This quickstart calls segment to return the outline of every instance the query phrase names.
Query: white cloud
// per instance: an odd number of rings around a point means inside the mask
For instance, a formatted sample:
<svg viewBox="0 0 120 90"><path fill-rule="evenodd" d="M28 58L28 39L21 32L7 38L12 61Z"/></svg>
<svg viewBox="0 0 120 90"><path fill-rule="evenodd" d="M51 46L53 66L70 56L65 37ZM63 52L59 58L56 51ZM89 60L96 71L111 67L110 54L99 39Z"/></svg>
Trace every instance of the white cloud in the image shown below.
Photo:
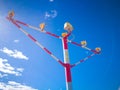
<svg viewBox="0 0 120 90"><path fill-rule="evenodd" d="M0 72L5 73L4 76L6 76L8 74L16 75L17 76L21 76L21 72L23 72L23 68L15 68L13 67L9 64L7 59L4 59L0 58ZM1 76L2 77L3 77L2 73Z"/></svg>
<svg viewBox="0 0 120 90"><path fill-rule="evenodd" d="M24 69L22 68L17 68L16 70L20 72L23 72Z"/></svg>
<svg viewBox="0 0 120 90"><path fill-rule="evenodd" d="M0 78L2 78L9 75L5 74L1 74L0 72Z"/></svg>
<svg viewBox="0 0 120 90"><path fill-rule="evenodd" d="M28 60L28 57L24 55L23 54L23 53L17 50L11 50L5 47L2 49L0 49L1 52L5 53L9 56L10 56L14 58L21 59Z"/></svg>
<svg viewBox="0 0 120 90"><path fill-rule="evenodd" d="M50 18L55 18L57 15L57 11L55 10L52 10L45 12L45 19Z"/></svg>
<svg viewBox="0 0 120 90"><path fill-rule="evenodd" d="M14 81L8 81L8 83L6 83L0 82L0 90L2 89L3 90L37 90L39 89L35 89L29 86L23 85Z"/></svg>
<svg viewBox="0 0 120 90"><path fill-rule="evenodd" d="M14 43L19 43L19 40L15 39L17 40L14 40Z"/></svg>

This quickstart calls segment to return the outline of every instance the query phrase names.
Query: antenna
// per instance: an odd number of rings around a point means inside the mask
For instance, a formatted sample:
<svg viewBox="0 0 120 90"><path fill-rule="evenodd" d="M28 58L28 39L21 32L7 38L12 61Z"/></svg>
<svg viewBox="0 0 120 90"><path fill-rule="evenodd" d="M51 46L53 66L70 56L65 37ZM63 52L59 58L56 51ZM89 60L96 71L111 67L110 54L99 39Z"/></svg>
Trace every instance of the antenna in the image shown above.
<svg viewBox="0 0 120 90"><path fill-rule="evenodd" d="M72 68L87 60L93 56L97 54L100 54L101 50L101 48L99 47L94 48L96 49L91 49L87 47L87 43L84 39L84 41L81 41L81 43L77 43L70 40L68 38L71 34L73 30L73 26L68 22L67 21L64 25L64 28L67 32L62 33L62 36L59 36L50 32L44 30L45 26L45 23L41 23L39 26L39 28L33 26L25 23L18 20L16 20L13 18L15 14L14 15L14 11L10 11L8 14L8 16L6 18L11 22L21 31L28 37L37 45L48 54L56 61L65 68L65 72L66 84L66 90L73 90L72 87L72 83L71 68ZM64 57L64 62L63 62L59 59L40 43L31 35L23 29L20 25L23 25L34 30L36 30L42 33L44 33L51 36L62 40L63 51ZM85 49L92 52L92 54L84 58L73 64L70 64L69 56L68 47L68 42L75 45Z"/></svg>

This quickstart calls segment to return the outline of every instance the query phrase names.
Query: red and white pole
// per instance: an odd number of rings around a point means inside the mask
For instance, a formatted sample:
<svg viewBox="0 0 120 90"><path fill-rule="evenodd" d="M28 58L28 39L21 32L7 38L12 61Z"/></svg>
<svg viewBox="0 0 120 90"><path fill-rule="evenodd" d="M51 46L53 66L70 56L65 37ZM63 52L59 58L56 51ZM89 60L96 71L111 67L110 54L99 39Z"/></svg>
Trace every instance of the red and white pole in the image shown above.
<svg viewBox="0 0 120 90"><path fill-rule="evenodd" d="M47 32L43 30L44 28L44 24L41 25L43 26L40 26L41 29L31 26L20 21L16 20L13 19L14 15L14 14L13 10L12 12L9 12L7 19L13 23L13 24L19 28L19 30L20 30L27 36L32 40L41 48L46 52L53 58L63 66L64 66L65 70L66 84L66 90L72 90L72 83L71 68L75 66L76 66L82 62L86 61L88 59L96 54L99 54L101 50L102 49L98 47L96 48L94 49L96 50L89 49L91 48L86 47L86 41L82 41L82 44L79 44L75 42L71 42L73 41L67 39L71 33L71 32L73 29L72 25L68 22L67 21L64 25L64 29L68 31L68 33L62 33L62 37L56 35L49 32ZM63 50L64 56L64 63L56 57L46 48L42 45L32 36L27 32L21 28L19 24L21 24L33 29L40 31L40 30L45 33L49 35L53 36L57 38L62 39ZM78 46L82 46L81 47L93 52L94 52L94 53L87 57L79 61L74 64L71 65L70 63L68 49L68 42L69 42Z"/></svg>
<svg viewBox="0 0 120 90"><path fill-rule="evenodd" d="M68 35L62 38L63 51L64 55L64 64L65 70L66 84L66 90L72 90L72 82L71 71L71 67L69 59L68 47L68 43L67 38L69 35Z"/></svg>

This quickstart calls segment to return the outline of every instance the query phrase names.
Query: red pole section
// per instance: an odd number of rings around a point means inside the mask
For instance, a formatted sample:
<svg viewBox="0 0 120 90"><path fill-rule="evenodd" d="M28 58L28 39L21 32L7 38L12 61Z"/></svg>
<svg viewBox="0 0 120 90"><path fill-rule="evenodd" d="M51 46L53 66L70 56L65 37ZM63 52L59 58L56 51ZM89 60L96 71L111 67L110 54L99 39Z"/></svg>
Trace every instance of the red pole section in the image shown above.
<svg viewBox="0 0 120 90"><path fill-rule="evenodd" d="M57 36L57 35L46 31L46 34L50 35L57 38L60 38L60 36Z"/></svg>
<svg viewBox="0 0 120 90"><path fill-rule="evenodd" d="M67 41L70 42L70 43L83 48L92 52L96 54L99 54L101 52L96 52L96 50L91 49L85 46L83 46L80 44L76 42L74 42L70 40Z"/></svg>
<svg viewBox="0 0 120 90"><path fill-rule="evenodd" d="M17 24L18 23L28 27L38 31L40 31L54 37L59 38L61 39L62 37L57 35L50 32L45 31L41 31L41 29L30 25L25 23L18 20L15 20Z"/></svg>
<svg viewBox="0 0 120 90"><path fill-rule="evenodd" d="M95 55L95 53L94 53L90 55L81 60L80 60L74 64L71 65L71 68L78 65L83 62L84 62L88 59Z"/></svg>
<svg viewBox="0 0 120 90"><path fill-rule="evenodd" d="M29 25L25 23L17 20L15 20L17 24L18 23L21 24L25 26L27 26Z"/></svg>
<svg viewBox="0 0 120 90"><path fill-rule="evenodd" d="M66 79L66 90L72 90L72 82L71 71L71 67L69 59L68 46L67 38L69 35L67 37L63 37L62 40L63 47L64 59L65 75Z"/></svg>

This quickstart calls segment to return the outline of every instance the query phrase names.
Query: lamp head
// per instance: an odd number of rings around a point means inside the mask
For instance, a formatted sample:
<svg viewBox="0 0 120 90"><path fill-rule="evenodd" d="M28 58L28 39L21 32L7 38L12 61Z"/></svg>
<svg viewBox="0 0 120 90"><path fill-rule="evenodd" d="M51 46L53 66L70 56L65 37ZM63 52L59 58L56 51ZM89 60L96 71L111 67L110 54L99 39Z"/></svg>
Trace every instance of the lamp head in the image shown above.
<svg viewBox="0 0 120 90"><path fill-rule="evenodd" d="M10 11L9 13L8 11L8 17L10 18L14 17L15 14L14 11Z"/></svg>
<svg viewBox="0 0 120 90"><path fill-rule="evenodd" d="M71 32L73 30L73 26L68 22L65 22L64 27L64 29L68 31L69 32Z"/></svg>

